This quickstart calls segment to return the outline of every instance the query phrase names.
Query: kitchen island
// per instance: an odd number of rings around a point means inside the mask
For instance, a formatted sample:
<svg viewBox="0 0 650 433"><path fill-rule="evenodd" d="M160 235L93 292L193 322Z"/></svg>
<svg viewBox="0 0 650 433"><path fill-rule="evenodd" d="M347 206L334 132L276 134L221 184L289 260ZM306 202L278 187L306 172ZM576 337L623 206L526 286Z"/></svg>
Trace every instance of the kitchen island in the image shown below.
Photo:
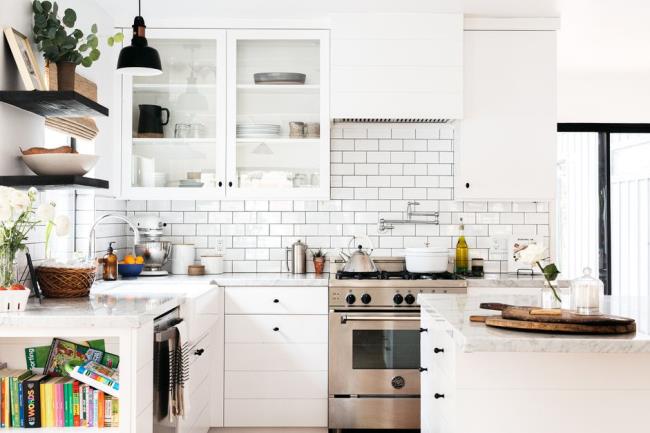
<svg viewBox="0 0 650 433"><path fill-rule="evenodd" d="M566 335L512 331L487 327L482 323L471 323L468 316L495 314L479 308L481 302L498 302L516 305L540 305L538 295L474 294L464 295L420 295L418 299L422 309L421 360L422 368L422 386L421 428L423 432L460 433L511 432L542 433L586 432L595 433L616 431L647 432L647 421L645 414L650 398L650 347L648 299L606 299L603 309L607 313L636 318L638 331L634 334L611 336Z"/></svg>

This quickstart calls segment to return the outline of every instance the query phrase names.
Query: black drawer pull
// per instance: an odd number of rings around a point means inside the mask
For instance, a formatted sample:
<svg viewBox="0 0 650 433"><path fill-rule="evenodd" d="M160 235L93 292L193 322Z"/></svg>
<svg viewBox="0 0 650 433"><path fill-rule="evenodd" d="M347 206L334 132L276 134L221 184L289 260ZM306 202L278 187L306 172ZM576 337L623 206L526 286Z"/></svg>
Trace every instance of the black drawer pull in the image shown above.
<svg viewBox="0 0 650 433"><path fill-rule="evenodd" d="M428 332L428 329L426 328L420 328L419 331L420 333L427 332Z"/></svg>
<svg viewBox="0 0 650 433"><path fill-rule="evenodd" d="M274 331L276 332L279 331L279 327L274 327L273 330Z"/></svg>
<svg viewBox="0 0 650 433"><path fill-rule="evenodd" d="M201 356L205 351L205 349L201 348L202 349L198 349L193 353L197 356Z"/></svg>
<svg viewBox="0 0 650 433"><path fill-rule="evenodd" d="M445 352L444 348L436 348L438 347L434 348L434 353L436 354L440 353L444 353Z"/></svg>
<svg viewBox="0 0 650 433"><path fill-rule="evenodd" d="M428 369L423 367L419 367L419 372L423 372L428 371Z"/></svg>
<svg viewBox="0 0 650 433"><path fill-rule="evenodd" d="M443 394L435 393L434 396L435 399L445 398L445 394Z"/></svg>
<svg viewBox="0 0 650 433"><path fill-rule="evenodd" d="M273 303L279 303L279 299L275 299L274 298Z"/></svg>

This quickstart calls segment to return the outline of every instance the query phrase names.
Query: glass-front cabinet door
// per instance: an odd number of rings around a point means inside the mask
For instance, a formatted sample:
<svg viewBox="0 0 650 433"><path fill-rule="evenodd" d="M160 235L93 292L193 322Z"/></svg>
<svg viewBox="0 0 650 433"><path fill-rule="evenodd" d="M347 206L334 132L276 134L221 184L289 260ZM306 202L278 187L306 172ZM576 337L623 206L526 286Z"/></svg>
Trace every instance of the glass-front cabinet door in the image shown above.
<svg viewBox="0 0 650 433"><path fill-rule="evenodd" d="M124 197L135 199L199 199L223 197L225 193L226 173L226 121L226 32L222 30L188 29L147 29L148 43L159 51L163 69L162 75L150 77L124 77L122 84L123 95L122 136L122 189Z"/></svg>
<svg viewBox="0 0 650 433"><path fill-rule="evenodd" d="M228 40L227 179L227 195L237 197L276 198L327 198L329 194L329 37L327 31L315 30L228 30Z"/></svg>

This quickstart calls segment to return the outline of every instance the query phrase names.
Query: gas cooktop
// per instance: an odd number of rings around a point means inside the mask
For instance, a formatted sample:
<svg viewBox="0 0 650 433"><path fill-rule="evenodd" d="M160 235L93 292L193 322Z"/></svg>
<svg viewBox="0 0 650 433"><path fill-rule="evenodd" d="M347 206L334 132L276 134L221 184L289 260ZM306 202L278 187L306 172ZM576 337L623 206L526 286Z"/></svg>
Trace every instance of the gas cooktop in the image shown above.
<svg viewBox="0 0 650 433"><path fill-rule="evenodd" d="M336 272L335 278L339 280L413 280L463 280L463 277L450 272L434 273L415 273L404 270L398 271L357 272L348 272L340 270Z"/></svg>

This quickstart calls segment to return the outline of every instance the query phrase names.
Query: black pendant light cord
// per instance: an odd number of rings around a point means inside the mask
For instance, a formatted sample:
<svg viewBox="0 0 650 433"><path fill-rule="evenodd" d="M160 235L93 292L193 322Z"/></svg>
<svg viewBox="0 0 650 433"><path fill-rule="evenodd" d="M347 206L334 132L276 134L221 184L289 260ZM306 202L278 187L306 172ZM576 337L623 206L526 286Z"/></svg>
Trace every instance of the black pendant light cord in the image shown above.
<svg viewBox="0 0 650 433"><path fill-rule="evenodd" d="M138 15L141 16L141 0L138 0Z"/></svg>

